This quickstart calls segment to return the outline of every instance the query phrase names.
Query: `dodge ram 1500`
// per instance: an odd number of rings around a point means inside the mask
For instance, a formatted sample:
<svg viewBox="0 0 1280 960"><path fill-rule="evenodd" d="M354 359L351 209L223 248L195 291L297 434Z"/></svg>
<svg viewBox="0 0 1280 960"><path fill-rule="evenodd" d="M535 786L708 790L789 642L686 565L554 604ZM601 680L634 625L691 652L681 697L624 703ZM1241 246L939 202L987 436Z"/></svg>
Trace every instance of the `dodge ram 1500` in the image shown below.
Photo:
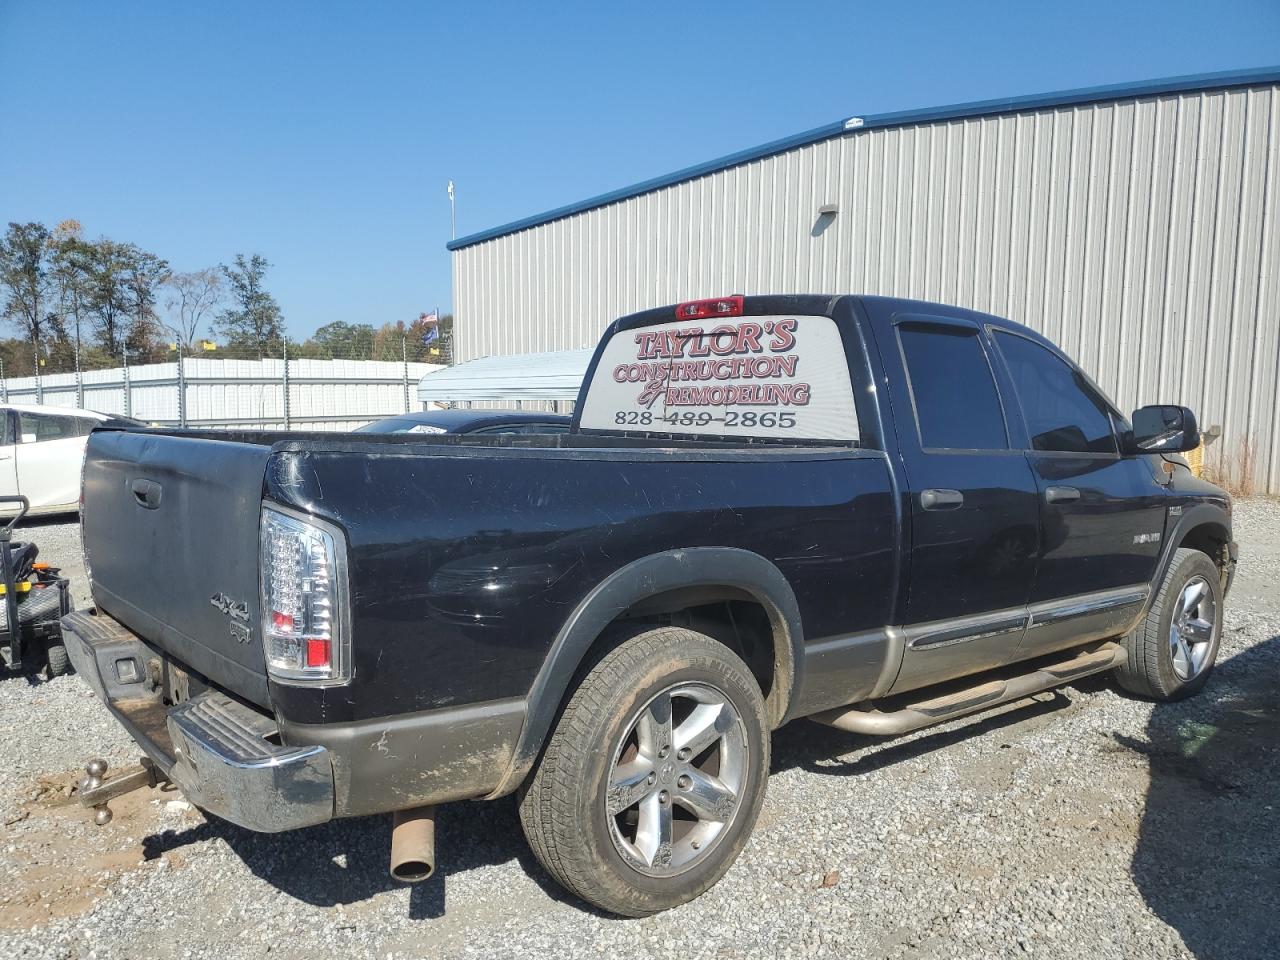
<svg viewBox="0 0 1280 960"><path fill-rule="evenodd" d="M424 879L434 868L433 804L518 793L522 827L540 863L577 896L618 914L647 914L697 897L728 869L744 845L764 798L772 729L801 716L864 734L896 735L1106 671L1130 692L1160 700L1191 694L1205 683L1216 657L1235 556L1228 495L1194 476L1176 454L1198 444L1194 414L1179 406L1142 407L1127 420L1075 364L1043 336L1003 319L938 304L862 296L731 296L646 311L612 322L595 352L568 434L487 436L243 433L99 429L89 438L83 484L83 533L95 607L63 620L73 663L148 756L140 769L110 778L94 763L81 795L107 821L111 796L144 782L170 779L199 807L256 831L281 831L354 815L395 814L390 868L399 879Z"/></svg>

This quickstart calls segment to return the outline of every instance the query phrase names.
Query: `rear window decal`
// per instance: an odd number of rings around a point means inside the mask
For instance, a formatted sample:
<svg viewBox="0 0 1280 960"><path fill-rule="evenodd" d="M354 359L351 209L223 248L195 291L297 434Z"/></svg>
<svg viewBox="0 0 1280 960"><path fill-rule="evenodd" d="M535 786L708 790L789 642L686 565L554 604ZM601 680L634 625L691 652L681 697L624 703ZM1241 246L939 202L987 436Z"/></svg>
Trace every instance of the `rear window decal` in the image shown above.
<svg viewBox="0 0 1280 960"><path fill-rule="evenodd" d="M769 316L743 318L734 322L680 321L618 332L605 346L589 389L580 422L584 428L730 436L768 436L849 441L859 439L846 358L838 328L830 318L817 316Z"/></svg>

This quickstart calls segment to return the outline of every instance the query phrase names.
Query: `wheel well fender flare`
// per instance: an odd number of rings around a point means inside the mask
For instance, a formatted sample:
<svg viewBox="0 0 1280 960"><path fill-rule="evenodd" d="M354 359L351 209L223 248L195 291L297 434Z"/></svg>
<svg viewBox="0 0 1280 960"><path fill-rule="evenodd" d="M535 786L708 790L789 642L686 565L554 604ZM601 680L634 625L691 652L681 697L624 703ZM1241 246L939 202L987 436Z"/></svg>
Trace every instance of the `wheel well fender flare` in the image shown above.
<svg viewBox="0 0 1280 960"><path fill-rule="evenodd" d="M596 640L625 611L641 601L675 589L700 586L736 588L748 594L768 612L774 636L776 706L770 718L775 726L784 721L804 667L802 628L798 604L789 582L772 562L752 551L725 547L700 547L669 550L643 557L625 565L596 585L570 614L559 631L529 691L525 721L503 779L490 796L497 797L516 789L536 761L576 672Z"/></svg>
<svg viewBox="0 0 1280 960"><path fill-rule="evenodd" d="M1184 507L1182 515L1167 535L1156 567L1144 612L1153 604L1171 564L1175 553L1196 530L1209 529L1226 542L1231 540L1231 518L1226 508L1215 503L1199 503Z"/></svg>

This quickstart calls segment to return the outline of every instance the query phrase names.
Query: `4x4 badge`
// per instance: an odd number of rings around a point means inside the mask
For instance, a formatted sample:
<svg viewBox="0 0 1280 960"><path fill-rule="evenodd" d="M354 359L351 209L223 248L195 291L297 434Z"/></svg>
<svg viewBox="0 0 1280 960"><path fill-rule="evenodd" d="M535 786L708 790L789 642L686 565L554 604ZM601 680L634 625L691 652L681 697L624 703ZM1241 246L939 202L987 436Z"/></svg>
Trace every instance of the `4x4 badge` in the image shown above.
<svg viewBox="0 0 1280 960"><path fill-rule="evenodd" d="M219 592L210 599L211 604L222 613L230 618L248 623L250 619L246 601L234 601L223 593Z"/></svg>

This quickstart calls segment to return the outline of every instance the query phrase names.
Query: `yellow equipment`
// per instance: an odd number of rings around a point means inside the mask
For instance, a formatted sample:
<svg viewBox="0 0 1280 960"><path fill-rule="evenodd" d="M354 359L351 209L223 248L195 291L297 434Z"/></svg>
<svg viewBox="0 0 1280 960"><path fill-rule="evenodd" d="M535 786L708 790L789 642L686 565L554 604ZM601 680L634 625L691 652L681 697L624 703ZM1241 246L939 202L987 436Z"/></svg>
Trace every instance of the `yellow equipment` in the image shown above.
<svg viewBox="0 0 1280 960"><path fill-rule="evenodd" d="M1193 475L1199 478L1202 474L1204 462L1204 442L1202 437L1200 444L1195 449L1185 452L1184 456Z"/></svg>

